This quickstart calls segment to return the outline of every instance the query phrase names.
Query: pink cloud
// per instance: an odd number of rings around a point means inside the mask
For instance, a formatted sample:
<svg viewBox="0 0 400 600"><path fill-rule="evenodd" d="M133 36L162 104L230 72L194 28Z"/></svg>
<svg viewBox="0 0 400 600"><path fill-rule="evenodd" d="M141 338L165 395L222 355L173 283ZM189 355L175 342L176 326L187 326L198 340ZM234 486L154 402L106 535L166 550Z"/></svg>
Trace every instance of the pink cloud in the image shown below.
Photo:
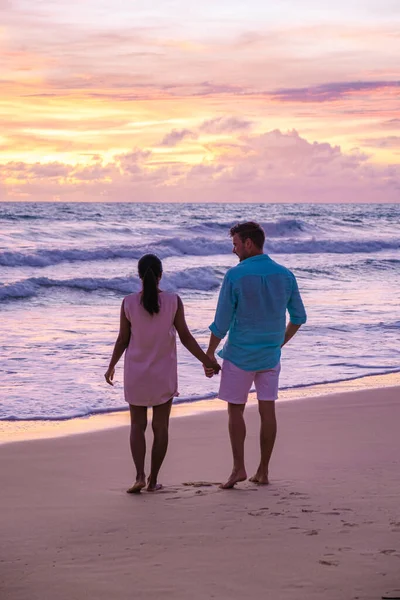
<svg viewBox="0 0 400 600"><path fill-rule="evenodd" d="M400 118L392 118L394 119L390 119L382 124L383 127L391 129L400 129Z"/></svg>
<svg viewBox="0 0 400 600"><path fill-rule="evenodd" d="M252 121L244 119L233 117L217 117L203 122L199 129L201 132L215 134L225 133L229 133L235 131L245 131L249 130L252 126Z"/></svg>
<svg viewBox="0 0 400 600"><path fill-rule="evenodd" d="M359 141L365 146L375 148L398 149L400 149L400 136L389 136L382 138L365 138Z"/></svg>
<svg viewBox="0 0 400 600"><path fill-rule="evenodd" d="M353 82L333 82L315 86L300 88L293 88L277 90L271 94L273 98L282 102L329 102L337 100L355 93L369 93L390 88L400 88L400 81L357 81Z"/></svg>
<svg viewBox="0 0 400 600"><path fill-rule="evenodd" d="M10 163L0 166L0 180L7 192L6 199L38 199L91 200L158 201L241 202L398 202L400 186L400 165L381 166L370 163L367 155L356 150L349 153L343 152L340 147L328 143L310 142L294 131L285 133L275 130L259 135L249 135L242 137L241 154L220 155L214 163L202 163L192 167L182 164L171 164L156 166L152 163L153 154L137 150L120 155L108 163L93 161L92 165L67 166L62 164L30 165L23 163ZM9 183L10 177L15 183Z"/></svg>
<svg viewBox="0 0 400 600"><path fill-rule="evenodd" d="M197 138L197 134L188 129L176 130L178 129L174 129L166 135L165 135L160 144L162 146L172 147L176 145L183 140L189 138L193 139Z"/></svg>

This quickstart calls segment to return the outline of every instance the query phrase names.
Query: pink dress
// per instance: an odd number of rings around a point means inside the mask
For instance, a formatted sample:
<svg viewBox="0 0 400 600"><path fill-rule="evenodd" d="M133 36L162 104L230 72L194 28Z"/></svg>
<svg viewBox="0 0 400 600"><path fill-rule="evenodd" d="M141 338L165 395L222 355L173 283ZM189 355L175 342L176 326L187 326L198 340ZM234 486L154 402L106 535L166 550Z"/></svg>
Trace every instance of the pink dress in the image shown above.
<svg viewBox="0 0 400 600"><path fill-rule="evenodd" d="M125 354L124 369L124 386L125 400L131 405L151 407L163 404L178 394L177 387L177 364L176 331L174 325L174 321L178 305L178 298L176 294L163 291L159 294L160 310L158 314L150 315L141 304L141 293L135 293L127 296L124 300L124 312L131 325L131 335L128 347Z"/></svg>

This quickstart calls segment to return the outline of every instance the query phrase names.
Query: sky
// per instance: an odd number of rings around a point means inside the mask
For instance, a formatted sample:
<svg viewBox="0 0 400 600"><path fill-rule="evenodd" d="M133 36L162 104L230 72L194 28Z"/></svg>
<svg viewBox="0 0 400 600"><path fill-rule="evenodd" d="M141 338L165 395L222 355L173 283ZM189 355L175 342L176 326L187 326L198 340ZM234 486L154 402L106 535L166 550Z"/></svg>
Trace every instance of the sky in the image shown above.
<svg viewBox="0 0 400 600"><path fill-rule="evenodd" d="M326 7L318 0L281 0L276 4L258 0L153 0L149 2L126 0L0 0L0 201L315 202L400 202L400 1L394 0L337 0Z"/></svg>

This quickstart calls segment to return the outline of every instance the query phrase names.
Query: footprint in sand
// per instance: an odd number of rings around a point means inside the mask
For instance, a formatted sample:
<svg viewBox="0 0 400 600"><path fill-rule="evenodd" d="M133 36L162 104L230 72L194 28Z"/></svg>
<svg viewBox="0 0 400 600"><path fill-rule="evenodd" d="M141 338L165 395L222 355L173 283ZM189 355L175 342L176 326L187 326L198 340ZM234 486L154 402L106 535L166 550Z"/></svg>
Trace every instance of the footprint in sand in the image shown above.
<svg viewBox="0 0 400 600"><path fill-rule="evenodd" d="M182 486L191 487L208 487L217 486L221 485L221 482L217 482L199 481L191 481L187 482L183 482Z"/></svg>
<svg viewBox="0 0 400 600"><path fill-rule="evenodd" d="M386 555L392 555L396 554L396 550L392 549L383 549L385 550L381 550L380 553Z"/></svg>
<svg viewBox="0 0 400 600"><path fill-rule="evenodd" d="M312 536L318 535L319 534L319 530L313 529L311 530L305 531L305 535Z"/></svg>
<svg viewBox="0 0 400 600"><path fill-rule="evenodd" d="M266 511L269 510L269 506L262 506L256 510L250 510L247 514L251 516L252 517L260 517L264 515L265 515Z"/></svg>
<svg viewBox="0 0 400 600"><path fill-rule="evenodd" d="M319 564L327 566L338 566L339 564L339 562L338 561L330 560L319 560Z"/></svg>
<svg viewBox="0 0 400 600"><path fill-rule="evenodd" d="M203 481L195 481L191 482L182 482L183 489L182 487L177 487L164 491L164 493L171 493L180 494L182 495L177 495L167 498L167 500L178 500L193 497L193 493L191 493L191 488L197 488L212 487L219 486L219 483ZM194 493L194 495L205 495L205 491L201 489L197 489ZM163 492L162 489L158 494Z"/></svg>
<svg viewBox="0 0 400 600"><path fill-rule="evenodd" d="M256 511L250 511L249 510L248 515L253 516L263 516L267 513L265 512L269 509L260 509Z"/></svg>
<svg viewBox="0 0 400 600"><path fill-rule="evenodd" d="M306 501L307 501L311 498L309 496L303 493L299 492L290 492L290 496L295 496L295 499Z"/></svg>

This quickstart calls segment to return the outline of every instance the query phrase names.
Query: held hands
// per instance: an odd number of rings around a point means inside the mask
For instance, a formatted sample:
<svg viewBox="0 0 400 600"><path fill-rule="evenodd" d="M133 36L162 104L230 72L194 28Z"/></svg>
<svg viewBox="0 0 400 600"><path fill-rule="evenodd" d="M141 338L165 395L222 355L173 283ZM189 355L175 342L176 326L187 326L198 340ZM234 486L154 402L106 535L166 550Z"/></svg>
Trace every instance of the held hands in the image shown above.
<svg viewBox="0 0 400 600"><path fill-rule="evenodd" d="M207 378L211 378L214 374L218 374L221 369L220 365L218 363L215 358L215 356L216 355L207 353L208 360L206 364L205 362L203 365L204 371Z"/></svg>
<svg viewBox="0 0 400 600"><path fill-rule="evenodd" d="M104 376L106 380L106 381L109 385L113 386L113 380L115 372L115 368L111 368L109 367L106 372Z"/></svg>

